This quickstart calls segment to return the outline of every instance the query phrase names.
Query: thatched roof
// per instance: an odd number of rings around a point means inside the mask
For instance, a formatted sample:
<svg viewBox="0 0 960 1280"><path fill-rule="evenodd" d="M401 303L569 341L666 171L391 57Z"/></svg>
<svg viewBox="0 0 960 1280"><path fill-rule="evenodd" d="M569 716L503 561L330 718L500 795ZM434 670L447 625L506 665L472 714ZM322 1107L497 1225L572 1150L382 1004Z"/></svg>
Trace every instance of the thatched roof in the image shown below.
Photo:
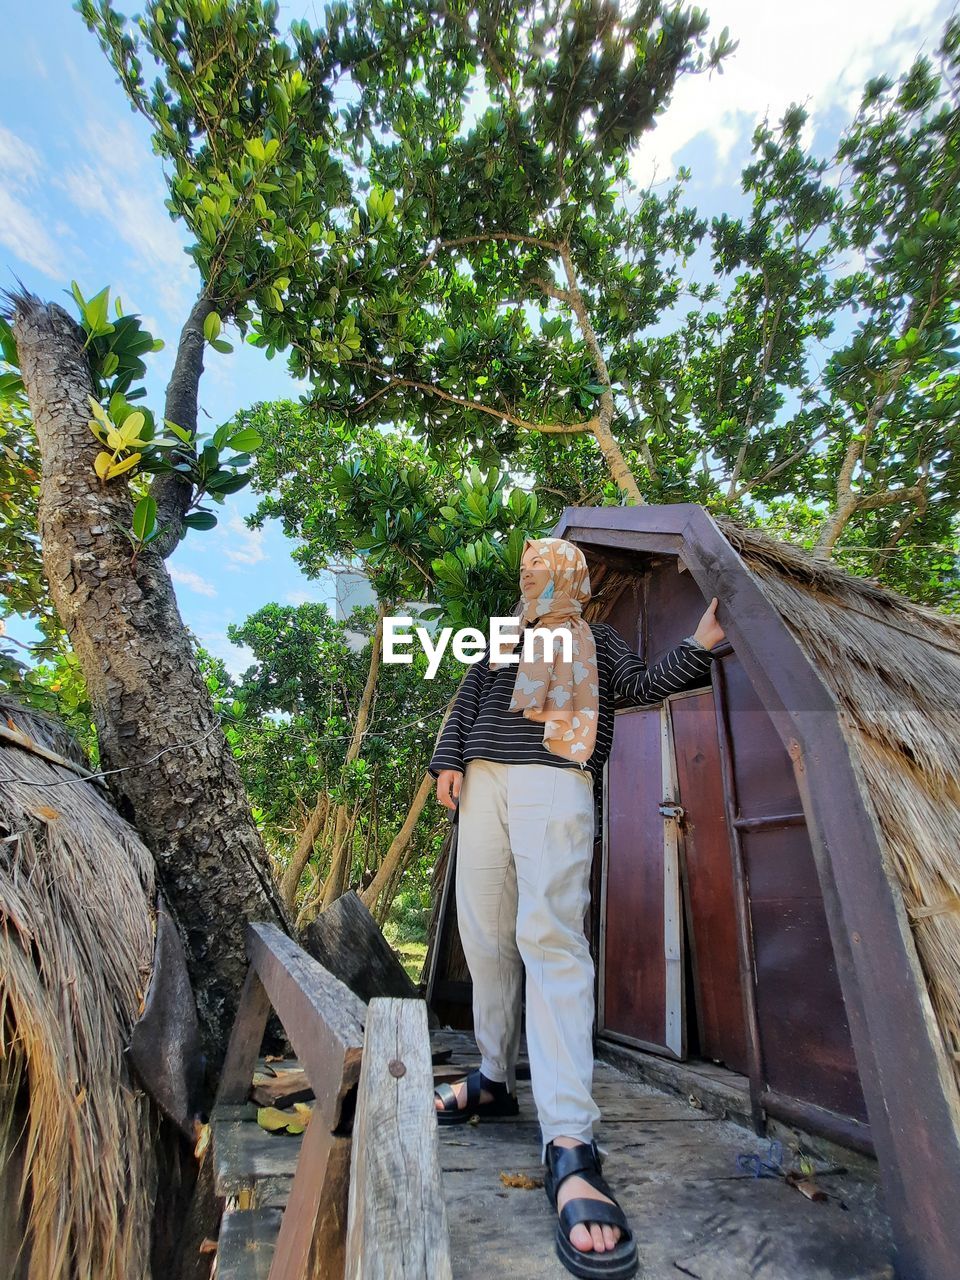
<svg viewBox="0 0 960 1280"><path fill-rule="evenodd" d="M839 722L859 778L864 803L873 818L886 862L899 884L933 1010L953 1072L952 1107L960 1130L960 618L917 603L871 579L860 578L795 546L725 517L711 516L827 686L839 709ZM613 568L598 576L599 587L584 613L589 618L603 617L632 575Z"/></svg>
<svg viewBox="0 0 960 1280"><path fill-rule="evenodd" d="M29 1269L21 1271L10 1257L11 1274L41 1280L94 1275L100 1280L136 1280L149 1275L150 1222L157 1177L151 1127L158 1115L147 1094L135 1086L123 1052L143 1002L154 958L154 861L131 827L116 814L101 786L33 752L0 739L0 1117L0 1166L5 1132L9 1151L17 1141L14 1122L24 1128L24 1196L29 1196ZM58 726L7 701L0 701L0 725L26 732L41 747L81 764L76 747ZM28 1088L29 1109L15 1105L20 1082Z"/></svg>
<svg viewBox="0 0 960 1280"><path fill-rule="evenodd" d="M841 729L863 776L863 796L872 805L888 862L899 880L920 961L957 1085L956 1112L960 1124L960 618L918 604L876 583L815 560L801 550L729 521L717 521L835 697L841 712Z"/></svg>
<svg viewBox="0 0 960 1280"><path fill-rule="evenodd" d="M719 518L717 524L738 553L833 694L839 708L841 728L861 777L864 802L872 809L885 855L899 882L928 989L957 1085L954 1102L960 1125L960 618L917 604L871 580L860 578L754 529Z"/></svg>

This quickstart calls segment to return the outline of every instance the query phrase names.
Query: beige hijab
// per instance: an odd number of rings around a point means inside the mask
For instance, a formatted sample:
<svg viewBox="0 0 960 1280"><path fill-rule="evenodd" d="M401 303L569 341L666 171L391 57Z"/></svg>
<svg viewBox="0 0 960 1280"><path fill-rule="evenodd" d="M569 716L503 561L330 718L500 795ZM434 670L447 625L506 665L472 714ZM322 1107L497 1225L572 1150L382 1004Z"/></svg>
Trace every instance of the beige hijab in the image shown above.
<svg viewBox="0 0 960 1280"><path fill-rule="evenodd" d="M595 747L599 704L599 680L594 637L589 625L582 617L582 609L591 598L589 571L581 549L562 538L524 539L523 551L533 545L550 570L550 581L539 596L525 599L520 625L535 622L549 628L568 627L572 637L572 660L565 663L559 642L555 644L552 658L544 655L545 646L538 641L534 646L534 657L526 662L521 653L510 710L521 712L525 718L544 723L544 747L556 755L584 764L591 756ZM523 635L511 644L505 640L504 648L515 652ZM492 670L509 664L490 662Z"/></svg>

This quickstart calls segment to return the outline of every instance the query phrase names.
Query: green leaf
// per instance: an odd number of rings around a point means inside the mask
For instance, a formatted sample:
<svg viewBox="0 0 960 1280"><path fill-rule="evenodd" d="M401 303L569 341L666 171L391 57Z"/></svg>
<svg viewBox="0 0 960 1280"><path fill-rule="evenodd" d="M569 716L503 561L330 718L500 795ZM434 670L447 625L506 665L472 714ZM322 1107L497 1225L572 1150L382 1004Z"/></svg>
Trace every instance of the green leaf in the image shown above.
<svg viewBox="0 0 960 1280"><path fill-rule="evenodd" d="M250 483L252 476L249 474L238 474L233 477L227 482L221 485L219 491L223 494L232 494L240 490Z"/></svg>
<svg viewBox="0 0 960 1280"><path fill-rule="evenodd" d="M24 385L21 376L13 370L5 373L0 373L0 400L13 400L24 389Z"/></svg>
<svg viewBox="0 0 960 1280"><path fill-rule="evenodd" d="M219 336L221 329L221 319L217 312L211 311L204 320L203 329L204 336L207 341L212 343Z"/></svg>
<svg viewBox="0 0 960 1280"><path fill-rule="evenodd" d="M227 442L231 448L243 453L255 452L263 443L263 439L259 432L253 428L247 427L228 437Z"/></svg>
<svg viewBox="0 0 960 1280"><path fill-rule="evenodd" d="M169 420L164 419L165 424L174 435L185 444L192 445L193 440L189 432Z"/></svg>
<svg viewBox="0 0 960 1280"><path fill-rule="evenodd" d="M189 528L199 530L207 530L211 529L217 525L217 517L211 512L203 510L190 513L184 517L183 524Z"/></svg>
<svg viewBox="0 0 960 1280"><path fill-rule="evenodd" d="M149 496L145 496L138 501L133 512L132 528L135 535L141 542L146 540L155 529L157 508L155 500Z"/></svg>

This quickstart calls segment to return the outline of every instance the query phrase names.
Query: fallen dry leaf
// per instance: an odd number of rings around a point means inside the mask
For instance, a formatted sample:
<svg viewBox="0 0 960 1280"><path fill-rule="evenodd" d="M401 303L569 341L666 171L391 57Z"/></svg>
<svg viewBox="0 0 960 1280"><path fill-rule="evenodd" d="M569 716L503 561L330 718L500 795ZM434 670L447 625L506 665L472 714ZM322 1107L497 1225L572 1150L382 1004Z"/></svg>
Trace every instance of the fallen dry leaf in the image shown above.
<svg viewBox="0 0 960 1280"><path fill-rule="evenodd" d="M195 1131L197 1135L194 1151L194 1155L197 1160L201 1161L209 1143L211 1129L209 1124L202 1124L200 1125L195 1125Z"/></svg>
<svg viewBox="0 0 960 1280"><path fill-rule="evenodd" d="M828 1199L827 1195L815 1182L812 1178L798 1177L789 1173L785 1179L789 1185L793 1186L811 1201L822 1202Z"/></svg>
<svg viewBox="0 0 960 1280"><path fill-rule="evenodd" d="M536 1179L524 1174L511 1174L501 1171L499 1176L502 1183L506 1186L519 1189L530 1190L542 1188L544 1184L542 1179Z"/></svg>
<svg viewBox="0 0 960 1280"><path fill-rule="evenodd" d="M307 1122L301 1113L293 1114L288 1111L283 1111L276 1107L267 1106L258 1108L257 1115L257 1122L263 1129L273 1132L284 1130L291 1134L298 1135L303 1133Z"/></svg>

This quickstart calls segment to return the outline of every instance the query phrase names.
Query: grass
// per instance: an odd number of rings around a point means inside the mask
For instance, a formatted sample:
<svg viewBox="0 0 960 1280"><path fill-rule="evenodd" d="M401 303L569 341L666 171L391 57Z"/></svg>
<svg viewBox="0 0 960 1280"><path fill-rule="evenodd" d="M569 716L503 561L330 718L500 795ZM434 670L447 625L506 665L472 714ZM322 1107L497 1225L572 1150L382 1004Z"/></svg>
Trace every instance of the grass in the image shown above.
<svg viewBox="0 0 960 1280"><path fill-rule="evenodd" d="M416 986L419 981L427 951L426 943L390 943L398 955L404 968Z"/></svg>
<svg viewBox="0 0 960 1280"><path fill-rule="evenodd" d="M397 955L414 984L418 983L427 951L426 936L430 906L429 892L423 888L405 887L398 894L392 905L383 929L384 935Z"/></svg>

